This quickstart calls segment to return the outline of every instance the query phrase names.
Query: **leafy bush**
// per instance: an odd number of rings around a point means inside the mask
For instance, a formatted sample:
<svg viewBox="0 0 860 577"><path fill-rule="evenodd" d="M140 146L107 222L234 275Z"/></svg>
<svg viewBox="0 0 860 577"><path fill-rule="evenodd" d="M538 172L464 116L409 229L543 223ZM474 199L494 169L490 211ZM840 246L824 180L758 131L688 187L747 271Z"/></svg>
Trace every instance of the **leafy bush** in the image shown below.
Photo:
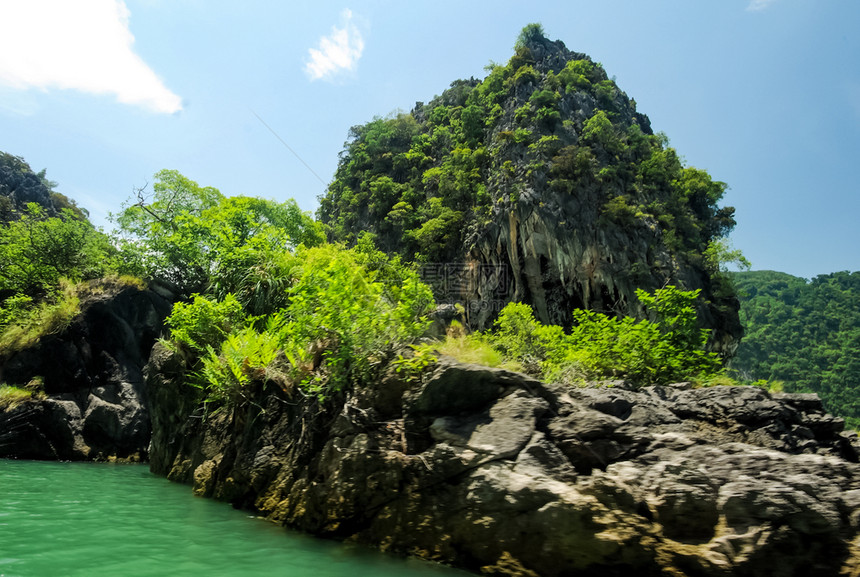
<svg viewBox="0 0 860 577"><path fill-rule="evenodd" d="M184 347L190 352L198 356L202 355L213 347L219 347L226 337L244 323L244 316L241 305L232 294L227 294L222 301L216 301L201 295L194 295L191 303L177 302L165 322L169 328L172 341Z"/></svg>
<svg viewBox="0 0 860 577"><path fill-rule="evenodd" d="M543 27L540 23L529 23L521 31L518 36L515 44L515 48L520 48L528 46L528 44L540 41L545 38L545 33Z"/></svg>
<svg viewBox="0 0 860 577"><path fill-rule="evenodd" d="M0 306L0 331L17 319L22 319L28 312L31 308L33 303L33 299L27 295L17 294L5 299Z"/></svg>
<svg viewBox="0 0 860 577"><path fill-rule="evenodd" d="M396 349L422 335L428 324L425 314L433 304L432 293L419 279L416 273L374 249L370 239L365 239L355 251L332 245L300 249L289 258L290 265L283 270L290 275L276 280L284 289L284 306L267 315L247 317L242 305L230 292L221 300L196 294L191 303L178 303L167 321L173 342L199 357L198 384L205 389L209 401L220 403L242 403L248 399L247 388L254 383L276 382L283 390L298 386L302 393L323 398L353 383L370 382L374 369Z"/></svg>
<svg viewBox="0 0 860 577"><path fill-rule="evenodd" d="M694 304L699 291L682 291L671 285L650 295L640 290L636 291L640 300L654 320L637 320L631 317L617 318L586 310L574 310L574 326L568 335L560 327L543 325L535 319L531 308L521 303L511 303L502 310L492 332L485 337L508 359L518 361L525 370L549 380L576 381L624 378L642 385L697 378L711 378L723 373L718 355L705 351L708 331L698 329Z"/></svg>
<svg viewBox="0 0 860 577"><path fill-rule="evenodd" d="M251 197L225 197L216 189L199 185L176 171L165 170L156 174L153 197L149 198L140 190L137 198L127 201L121 213L112 217L120 228L121 236L116 239L123 252L124 271L145 276L163 278L177 285L185 294L204 293L213 285L222 296L228 292L239 294L256 281L236 276L241 267L234 266L265 255L266 250L283 251L292 249L301 244L316 245L324 241L321 225L315 222L292 200L282 203Z"/></svg>
<svg viewBox="0 0 860 577"><path fill-rule="evenodd" d="M376 275L361 264L362 257L351 251L329 245L300 251L297 256L301 264L298 275L290 291L290 303L281 313L280 333L285 350L291 350L306 362L310 361L315 372L304 379L302 385L306 391L322 396L340 389L350 382L367 382L373 370L398 344L408 342L423 334L429 322L424 315L433 303L432 291L418 279L417 273L404 269L400 270L402 281L385 285L375 279Z"/></svg>
<svg viewBox="0 0 860 577"><path fill-rule="evenodd" d="M252 382L266 383L269 373L280 350L278 335L267 332L258 332L252 327L246 327L235 333L228 334L217 350L211 346L207 346L207 354L202 359L201 379L208 393L208 401L217 403L240 404L248 400L247 389Z"/></svg>
<svg viewBox="0 0 860 577"><path fill-rule="evenodd" d="M416 380L438 361L435 348L432 344L423 344L421 345L411 345L411 354L407 353L407 355L399 354L397 359L393 360L391 364L396 372L408 380Z"/></svg>

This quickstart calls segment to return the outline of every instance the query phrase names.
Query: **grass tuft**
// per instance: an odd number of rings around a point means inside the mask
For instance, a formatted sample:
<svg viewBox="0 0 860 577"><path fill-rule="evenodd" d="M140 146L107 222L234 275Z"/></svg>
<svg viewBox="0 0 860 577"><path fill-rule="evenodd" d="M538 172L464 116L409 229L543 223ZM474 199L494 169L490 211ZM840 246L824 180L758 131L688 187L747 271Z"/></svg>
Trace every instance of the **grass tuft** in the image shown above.
<svg viewBox="0 0 860 577"><path fill-rule="evenodd" d="M0 412L4 412L13 408L34 397L34 391L9 385L0 385Z"/></svg>
<svg viewBox="0 0 860 577"><path fill-rule="evenodd" d="M455 321L447 332L445 340L433 347L440 353L452 357L461 362L486 366L494 368L500 368L518 372L522 372L523 368L519 362L505 359L503 354L494 348L478 334L466 334L461 325Z"/></svg>
<svg viewBox="0 0 860 577"><path fill-rule="evenodd" d="M14 320L7 325L0 335L0 357L6 356L34 345L44 336L61 333L68 327L80 311L79 287L63 279L57 294L50 300L42 303L23 313L21 318Z"/></svg>

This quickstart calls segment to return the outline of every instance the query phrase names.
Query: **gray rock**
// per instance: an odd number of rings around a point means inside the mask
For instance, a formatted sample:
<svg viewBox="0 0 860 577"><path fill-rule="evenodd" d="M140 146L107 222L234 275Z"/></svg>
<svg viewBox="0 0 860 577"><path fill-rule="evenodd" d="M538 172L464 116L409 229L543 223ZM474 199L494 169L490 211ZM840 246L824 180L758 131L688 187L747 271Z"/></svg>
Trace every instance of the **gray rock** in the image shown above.
<svg viewBox="0 0 860 577"><path fill-rule="evenodd" d="M82 304L82 312L62 334L44 337L37 345L1 360L0 373L4 382L24 384L37 376L43 380L48 399L28 402L17 409L0 414L0 457L46 459L145 459L148 451L151 429L142 372L156 338L160 335L171 304L152 292L130 287L109 287L103 295L98 291Z"/></svg>
<svg viewBox="0 0 860 577"><path fill-rule="evenodd" d="M622 387L579 389L540 383L519 374L444 361L422 382L410 386L386 380L400 396L399 415L391 392L374 387L351 392L334 406L282 402L280 391L261 392L257 402L204 421L189 417L193 404L185 401L176 358L157 349L147 377L154 400L153 471L191 484L196 492L252 508L272 520L319 535L361 542L496 575L669 575L686 576L765 575L834 575L855 570L860 541L860 473L852 445L832 426L806 426L828 421L813 398L781 398L755 388L694 389L687 385L631 391ZM385 406L386 420L378 420L375 398Z"/></svg>

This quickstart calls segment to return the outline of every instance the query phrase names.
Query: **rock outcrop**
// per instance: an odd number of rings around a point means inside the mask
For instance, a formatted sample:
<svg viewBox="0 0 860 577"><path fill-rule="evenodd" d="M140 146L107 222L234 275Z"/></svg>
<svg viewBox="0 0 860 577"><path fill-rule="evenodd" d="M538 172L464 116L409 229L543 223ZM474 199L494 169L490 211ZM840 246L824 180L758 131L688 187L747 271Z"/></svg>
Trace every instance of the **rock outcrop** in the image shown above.
<svg viewBox="0 0 860 577"><path fill-rule="evenodd" d="M417 103L411 112L352 127L334 179L320 202L319 219L328 225L331 239L352 244L368 232L381 249L424 264L424 280L433 287L437 302L463 306L465 324L474 329L485 330L509 301L530 304L541 322L570 327L573 310L584 308L625 316L643 314L635 290L653 291L668 284L701 291L698 314L702 327L713 329L709 348L731 358L743 333L738 316L739 302L715 263L701 256L734 226L734 208L717 206L726 186L698 169L683 167L678 155L663 138L654 135L648 118L591 57L567 49L562 41L550 41L539 32L525 37L506 66L494 66L485 80L459 80L428 103Z"/></svg>
<svg viewBox="0 0 860 577"><path fill-rule="evenodd" d="M196 391L182 383L182 360L157 344L146 372L153 410L152 470L173 480L191 484L194 492L254 509L273 521L323 536L372 544L384 550L421 556L493 575L664 575L687 576L766 575L856 575L860 568L860 472L857 437L842 432L842 420L826 415L815 395L776 395L751 387L692 388L685 384L630 390L623 381L581 389L543 383L520 374L442 360L420 383L408 383L391 373L372 389L360 389L324 403L259 386L250 403L206 415L198 409Z"/></svg>
<svg viewBox="0 0 860 577"><path fill-rule="evenodd" d="M82 302L82 312L62 334L43 337L37 345L0 360L0 382L24 385L36 379L42 382L45 398L26 402L0 413L0 457L58 460L98 460L111 458L146 460L151 431L142 372L154 343L171 308L171 301L153 291L127 287L118 290L102 287L107 292L92 295ZM104 282L93 281L95 287Z"/></svg>
<svg viewBox="0 0 860 577"><path fill-rule="evenodd" d="M58 211L51 197L51 192L40 177L35 174L27 163L19 157L0 151L0 223L16 219L23 213L28 203L35 203L41 206L48 216L55 216Z"/></svg>

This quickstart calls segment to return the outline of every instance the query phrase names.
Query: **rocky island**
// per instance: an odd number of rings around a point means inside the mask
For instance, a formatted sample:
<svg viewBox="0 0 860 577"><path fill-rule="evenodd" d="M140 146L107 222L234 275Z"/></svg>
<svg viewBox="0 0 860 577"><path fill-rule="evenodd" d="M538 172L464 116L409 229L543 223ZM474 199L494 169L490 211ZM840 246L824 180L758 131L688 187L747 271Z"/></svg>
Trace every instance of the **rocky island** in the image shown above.
<svg viewBox="0 0 860 577"><path fill-rule="evenodd" d="M722 367L742 336L735 291L721 267L729 254L721 243L734 223L731 208L717 206L726 187L701 170L685 166L599 65L529 25L519 37L514 56L482 80L459 81L426 105L354 128L316 222L292 203L223 195L170 170L158 173L152 195L133 198L117 219L122 234L110 242L70 206L57 206L41 180L19 158L4 155L0 289L0 458L148 461L154 473L191 486L192 491L313 534L434 560L488 575L860 576L860 441L813 394L783 393L731 381ZM426 273L440 267L454 277L436 285ZM62 231L67 244L50 243Z"/></svg>

